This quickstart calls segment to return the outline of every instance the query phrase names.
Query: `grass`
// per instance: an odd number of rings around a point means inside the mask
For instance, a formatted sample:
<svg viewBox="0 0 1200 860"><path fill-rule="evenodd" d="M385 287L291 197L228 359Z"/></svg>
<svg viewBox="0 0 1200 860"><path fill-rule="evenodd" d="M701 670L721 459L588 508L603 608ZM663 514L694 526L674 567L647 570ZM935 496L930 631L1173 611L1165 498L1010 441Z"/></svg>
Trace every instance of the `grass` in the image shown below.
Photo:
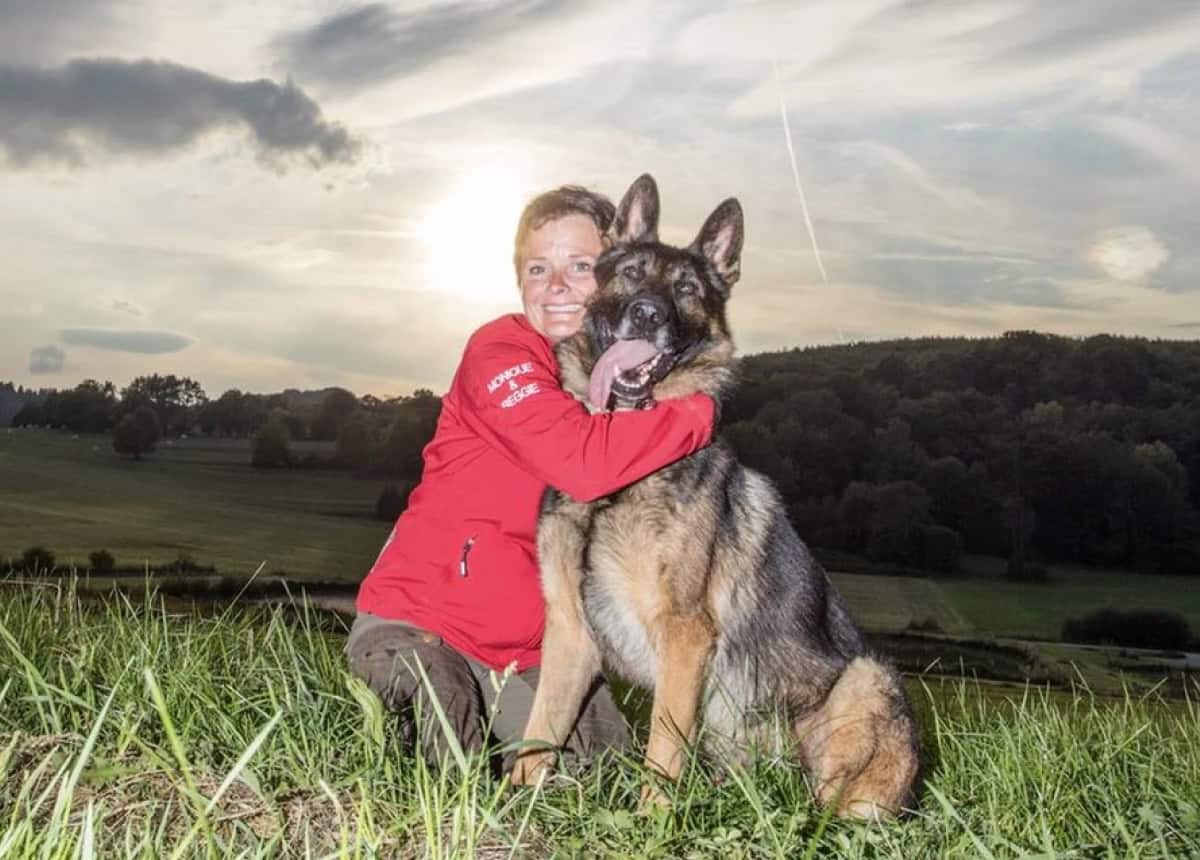
<svg viewBox="0 0 1200 860"><path fill-rule="evenodd" d="M294 579L357 581L366 572L386 537L388 526L371 517L382 483L331 471L257 470L250 467L247 441L192 438L161 444L157 452L139 463L115 455L108 436L74 436L53 431L0 431L0 558L14 556L30 546L41 544L55 552L60 566L86 565L89 552L107 548L121 565L170 562L182 553L216 567L221 574L248 577L265 561L265 571L285 571Z"/></svg>
<svg viewBox="0 0 1200 860"><path fill-rule="evenodd" d="M0 857L368 857L842 857L865 858L1006 857L1200 857L1200 706L1129 697L1108 705L1082 689L1068 696L1029 689L1006 693L960 682L913 683L929 761L921 809L900 822L881 827L829 821L810 803L802 774L787 761L765 760L724 776L700 761L686 770L669 811L637 811L642 774L633 762L606 760L543 791L513 791L487 777L481 759L466 757L435 773L396 745L393 725L373 697L345 671L341 637L318 614L263 607L231 607L216 615L169 612L153 598L84 604L68 589L0 587Z"/></svg>

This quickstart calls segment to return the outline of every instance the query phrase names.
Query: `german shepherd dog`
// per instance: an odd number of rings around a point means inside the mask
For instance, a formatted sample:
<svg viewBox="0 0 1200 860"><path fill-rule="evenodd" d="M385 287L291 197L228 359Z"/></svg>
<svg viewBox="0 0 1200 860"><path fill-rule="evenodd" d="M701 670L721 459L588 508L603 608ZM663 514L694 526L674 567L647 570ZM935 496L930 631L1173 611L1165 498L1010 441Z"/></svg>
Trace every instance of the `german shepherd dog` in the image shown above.
<svg viewBox="0 0 1200 860"><path fill-rule="evenodd" d="M684 749L703 720L705 747L718 755L740 756L753 745L796 750L820 803L835 803L837 814L873 818L894 815L912 801L918 765L918 736L909 704L896 672L869 655L840 595L789 523L780 494L764 476L740 465L727 445L716 443L610 496L584 505L551 488L542 499L537 544L547 612L541 676L512 781L532 784L554 763L555 747L567 737L602 666L654 691L646 765L674 780L682 769ZM590 373L597 358L618 338L646 338L659 351L651 360L617 378L609 406L631 408L700 391L719 399L734 383L733 347L724 307L739 274L744 221L738 200L727 199L710 215L691 246L675 248L657 241L658 192L649 175L634 182L619 206L609 247L595 263L598 284L581 331L556 346L563 386L586 404ZM663 800L648 786L643 799Z"/></svg>

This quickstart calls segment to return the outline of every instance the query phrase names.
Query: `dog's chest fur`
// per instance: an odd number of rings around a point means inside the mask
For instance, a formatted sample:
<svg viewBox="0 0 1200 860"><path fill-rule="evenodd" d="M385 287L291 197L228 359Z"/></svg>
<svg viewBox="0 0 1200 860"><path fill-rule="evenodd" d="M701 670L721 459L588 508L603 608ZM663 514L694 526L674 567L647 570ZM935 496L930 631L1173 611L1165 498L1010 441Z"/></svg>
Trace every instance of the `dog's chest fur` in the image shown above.
<svg viewBox="0 0 1200 860"><path fill-rule="evenodd" d="M605 500L585 505L560 497L557 504L547 506L543 518L565 518L574 522L579 560L579 591L588 625L609 667L629 679L653 688L657 669L656 644L659 639L657 624L663 617L708 609L710 568L708 556L712 530L697 507L684 504L670 471L688 471L695 467L686 459Z"/></svg>

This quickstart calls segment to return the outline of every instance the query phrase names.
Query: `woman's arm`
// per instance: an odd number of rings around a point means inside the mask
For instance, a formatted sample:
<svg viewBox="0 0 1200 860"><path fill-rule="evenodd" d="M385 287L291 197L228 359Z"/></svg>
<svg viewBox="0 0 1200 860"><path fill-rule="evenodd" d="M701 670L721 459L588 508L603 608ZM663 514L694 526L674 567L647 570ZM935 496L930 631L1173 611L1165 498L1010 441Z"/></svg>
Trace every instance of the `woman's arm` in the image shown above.
<svg viewBox="0 0 1200 860"><path fill-rule="evenodd" d="M703 394L660 402L653 410L589 414L580 403L562 389L551 369L526 348L510 343L495 342L469 347L462 364L463 421L521 467L578 501L590 501L612 493L709 444L713 430L715 401Z"/></svg>

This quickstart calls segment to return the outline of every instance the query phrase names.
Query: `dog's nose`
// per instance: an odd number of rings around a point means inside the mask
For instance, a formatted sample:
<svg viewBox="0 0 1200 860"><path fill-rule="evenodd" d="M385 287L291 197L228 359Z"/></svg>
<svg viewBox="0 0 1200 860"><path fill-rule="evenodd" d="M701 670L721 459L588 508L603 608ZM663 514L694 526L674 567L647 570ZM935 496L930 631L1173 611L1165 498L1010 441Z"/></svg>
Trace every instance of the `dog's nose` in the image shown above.
<svg viewBox="0 0 1200 860"><path fill-rule="evenodd" d="M665 311L656 303L648 299L638 299L630 306L630 315L633 322L642 329L654 329L662 325L666 319Z"/></svg>

